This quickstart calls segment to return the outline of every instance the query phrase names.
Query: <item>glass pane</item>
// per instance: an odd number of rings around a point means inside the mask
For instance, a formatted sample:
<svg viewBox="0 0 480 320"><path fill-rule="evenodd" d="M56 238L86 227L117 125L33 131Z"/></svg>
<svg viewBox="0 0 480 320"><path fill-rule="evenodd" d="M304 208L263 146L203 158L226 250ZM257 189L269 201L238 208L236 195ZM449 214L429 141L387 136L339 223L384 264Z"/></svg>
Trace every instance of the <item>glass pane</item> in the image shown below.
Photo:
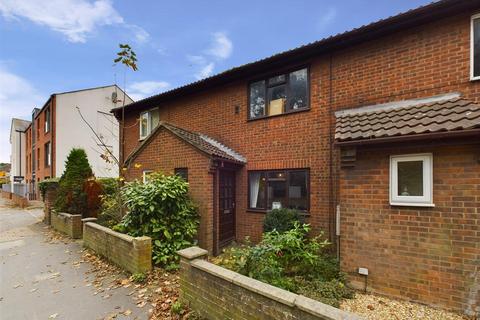
<svg viewBox="0 0 480 320"><path fill-rule="evenodd" d="M250 208L265 209L265 190L266 184L265 173L261 172L250 172L249 175L249 184Z"/></svg>
<svg viewBox="0 0 480 320"><path fill-rule="evenodd" d="M308 83L307 78L307 68L300 70L296 71L289 74L289 80L290 92L289 101L287 106L287 110L294 110L308 107L307 102L307 89Z"/></svg>
<svg viewBox="0 0 480 320"><path fill-rule="evenodd" d="M255 118L260 117L265 115L265 81L260 81L251 84L250 89L250 118Z"/></svg>
<svg viewBox="0 0 480 320"><path fill-rule="evenodd" d="M284 107L286 99L286 85L281 85L269 88L268 89L268 98L269 104L268 111L268 115L275 115L280 114L284 112Z"/></svg>
<svg viewBox="0 0 480 320"><path fill-rule="evenodd" d="M268 209L277 209L282 208L287 206L287 186L285 172L268 172L268 193L267 197L268 201L267 206Z"/></svg>
<svg viewBox="0 0 480 320"><path fill-rule="evenodd" d="M148 134L148 113L142 113L140 117L140 136L142 137L146 137Z"/></svg>
<svg viewBox="0 0 480 320"><path fill-rule="evenodd" d="M476 78L476 76L480 76L480 19L476 19L473 21L474 35L473 33L474 42L474 46L473 51L474 49L474 53L473 70L473 74Z"/></svg>
<svg viewBox="0 0 480 320"><path fill-rule="evenodd" d="M284 83L286 78L285 75L280 75L268 79L268 85L273 85L277 84Z"/></svg>
<svg viewBox="0 0 480 320"><path fill-rule="evenodd" d="M397 163L398 173L398 196L423 196L423 161L400 161Z"/></svg>
<svg viewBox="0 0 480 320"><path fill-rule="evenodd" d="M150 113L151 121L151 129L149 130L153 131L154 127L155 129L159 123L159 110L157 109L153 110L152 110L148 113Z"/></svg>
<svg viewBox="0 0 480 320"><path fill-rule="evenodd" d="M307 171L294 171L289 173L289 186L288 190L289 202L289 208L301 210L307 210L308 205L307 182Z"/></svg>

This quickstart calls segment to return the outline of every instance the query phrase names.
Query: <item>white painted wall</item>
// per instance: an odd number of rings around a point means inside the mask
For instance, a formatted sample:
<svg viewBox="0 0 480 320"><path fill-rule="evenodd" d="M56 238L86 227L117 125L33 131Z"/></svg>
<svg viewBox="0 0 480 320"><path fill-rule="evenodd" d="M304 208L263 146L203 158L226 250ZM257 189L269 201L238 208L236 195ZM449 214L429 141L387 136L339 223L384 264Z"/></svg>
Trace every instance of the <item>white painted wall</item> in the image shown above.
<svg viewBox="0 0 480 320"><path fill-rule="evenodd" d="M10 157L11 159L10 182L13 184L14 176L26 176L26 150L25 145L26 141L26 137L24 132L19 133L16 130L24 131L28 122L23 120L13 119L12 122L10 135L11 151ZM13 191L13 185L12 188Z"/></svg>
<svg viewBox="0 0 480 320"><path fill-rule="evenodd" d="M118 177L118 166L114 163L107 163L99 156L103 152L101 147L97 145L94 135L85 123L81 119L76 108L77 105L85 118L95 130L99 134L102 136L107 145L111 146L114 154L118 159L119 149L119 126L118 122L109 110L122 105L122 102L113 103L112 98L112 93L117 91L118 99L123 101L123 92L116 86L104 87L56 95L56 112L55 155L54 153L56 167L55 172L56 177L60 177L64 170L66 158L72 148L82 148L86 151L89 162L96 177ZM126 104L133 102L130 98L126 97Z"/></svg>

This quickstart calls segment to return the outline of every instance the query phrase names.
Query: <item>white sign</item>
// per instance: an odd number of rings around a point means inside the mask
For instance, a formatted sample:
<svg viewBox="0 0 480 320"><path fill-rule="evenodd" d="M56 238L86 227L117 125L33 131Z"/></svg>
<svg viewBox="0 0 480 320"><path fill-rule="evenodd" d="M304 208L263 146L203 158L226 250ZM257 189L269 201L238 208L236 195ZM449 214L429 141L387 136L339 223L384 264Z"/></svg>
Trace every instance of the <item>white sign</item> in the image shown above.
<svg viewBox="0 0 480 320"><path fill-rule="evenodd" d="M282 207L281 202L272 202L272 209L281 209Z"/></svg>

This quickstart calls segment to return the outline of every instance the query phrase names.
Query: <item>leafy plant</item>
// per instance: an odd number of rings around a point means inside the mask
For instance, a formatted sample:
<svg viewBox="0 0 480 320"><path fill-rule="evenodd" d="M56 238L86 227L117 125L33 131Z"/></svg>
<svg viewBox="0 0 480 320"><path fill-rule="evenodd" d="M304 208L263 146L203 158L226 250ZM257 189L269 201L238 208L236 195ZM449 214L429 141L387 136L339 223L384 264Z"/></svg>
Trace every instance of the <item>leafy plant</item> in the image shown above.
<svg viewBox="0 0 480 320"><path fill-rule="evenodd" d="M303 217L298 210L282 208L283 209L275 209L268 212L265 217L263 224L263 228L264 232L270 232L275 230L281 233L293 229L295 222L301 223L305 222Z"/></svg>
<svg viewBox="0 0 480 320"><path fill-rule="evenodd" d="M340 306L339 302L343 299L349 299L354 297L354 290L345 285L344 282L337 279L333 279L329 281L323 281L316 279L307 281L301 278L297 278L296 281L297 281L298 293L306 296L311 298L336 307Z"/></svg>
<svg viewBox="0 0 480 320"><path fill-rule="evenodd" d="M87 210L87 196L84 190L84 184L88 178L92 177L93 173L88 161L86 153L83 149L78 149L74 148L70 152L65 163L65 169L59 181L59 188L55 204L55 210L62 212L67 212L73 214L85 214Z"/></svg>
<svg viewBox="0 0 480 320"><path fill-rule="evenodd" d="M127 183L121 190L121 194L128 212L123 219L121 224L127 233L133 236L148 236L152 238L153 244L153 259L154 263L171 268L175 268L178 261L177 251L193 244L199 222L199 217L196 209L188 195L188 183L178 176L169 176L159 173L152 173L149 177L149 183L142 183L135 181Z"/></svg>
<svg viewBox="0 0 480 320"><path fill-rule="evenodd" d="M113 229L117 225L120 223L123 217L123 202L121 198L119 182L118 179L112 178L102 178L98 180L102 188L102 195L100 195L100 199L101 203L100 208L100 212L98 216L98 223L102 225ZM123 232L123 230L119 225L115 231Z"/></svg>
<svg viewBox="0 0 480 320"><path fill-rule="evenodd" d="M171 307L171 312L175 314L179 315L183 312L184 308L183 304L179 301L177 301L173 303Z"/></svg>
<svg viewBox="0 0 480 320"><path fill-rule="evenodd" d="M143 273L135 273L131 276L131 280L136 283L143 283L146 279L146 275Z"/></svg>
<svg viewBox="0 0 480 320"><path fill-rule="evenodd" d="M58 188L59 183L59 179L57 178L49 178L51 179L46 179L38 183L39 190L42 198L43 200L47 191L47 190L52 189Z"/></svg>

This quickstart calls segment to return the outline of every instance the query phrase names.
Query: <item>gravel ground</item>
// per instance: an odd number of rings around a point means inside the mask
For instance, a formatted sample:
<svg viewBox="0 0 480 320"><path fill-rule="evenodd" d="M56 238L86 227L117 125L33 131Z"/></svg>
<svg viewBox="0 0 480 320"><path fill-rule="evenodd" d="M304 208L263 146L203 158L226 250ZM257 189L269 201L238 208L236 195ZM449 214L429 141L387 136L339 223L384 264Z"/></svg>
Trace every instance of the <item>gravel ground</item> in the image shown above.
<svg viewBox="0 0 480 320"><path fill-rule="evenodd" d="M340 308L343 310L355 313L363 317L368 320L445 320L463 320L468 318L466 318L457 314L440 310L420 304L391 299L371 294L356 293L355 299L349 299L342 302Z"/></svg>

